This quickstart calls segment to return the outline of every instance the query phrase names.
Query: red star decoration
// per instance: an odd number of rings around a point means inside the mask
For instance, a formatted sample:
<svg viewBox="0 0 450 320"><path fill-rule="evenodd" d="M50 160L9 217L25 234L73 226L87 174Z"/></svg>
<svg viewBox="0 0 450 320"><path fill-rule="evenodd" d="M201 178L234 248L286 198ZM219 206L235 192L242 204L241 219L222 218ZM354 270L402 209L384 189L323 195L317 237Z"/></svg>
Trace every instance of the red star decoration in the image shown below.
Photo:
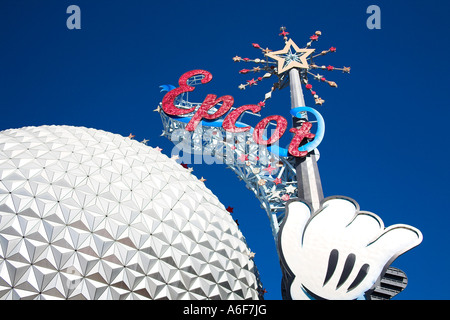
<svg viewBox="0 0 450 320"><path fill-rule="evenodd" d="M264 295L265 293L266 295L267 291L264 287L264 289L260 289L258 290L260 294Z"/></svg>
<svg viewBox="0 0 450 320"><path fill-rule="evenodd" d="M273 167L269 164L270 165L266 168L262 170L269 172L269 174L272 174L273 171L277 170L277 168Z"/></svg>
<svg viewBox="0 0 450 320"><path fill-rule="evenodd" d="M237 158L242 162L248 161L248 155L242 154Z"/></svg>
<svg viewBox="0 0 450 320"><path fill-rule="evenodd" d="M256 81L253 79L247 81L248 85L253 86L251 85L256 85Z"/></svg>
<svg viewBox="0 0 450 320"><path fill-rule="evenodd" d="M284 37L290 34L288 33L290 32L286 32L284 29L279 35Z"/></svg>
<svg viewBox="0 0 450 320"><path fill-rule="evenodd" d="M336 48L334 47L332 47L328 50L331 52L336 52Z"/></svg>
<svg viewBox="0 0 450 320"><path fill-rule="evenodd" d="M185 168L186 170L188 167L188 165L183 163L181 163L181 166Z"/></svg>
<svg viewBox="0 0 450 320"><path fill-rule="evenodd" d="M276 178L276 180L275 178L273 182L277 185L283 182L282 181L280 178Z"/></svg>
<svg viewBox="0 0 450 320"><path fill-rule="evenodd" d="M226 209L228 212L233 213L233 207L228 206Z"/></svg>
<svg viewBox="0 0 450 320"><path fill-rule="evenodd" d="M330 65L327 67L328 72L329 71L335 70L334 69L334 67Z"/></svg>

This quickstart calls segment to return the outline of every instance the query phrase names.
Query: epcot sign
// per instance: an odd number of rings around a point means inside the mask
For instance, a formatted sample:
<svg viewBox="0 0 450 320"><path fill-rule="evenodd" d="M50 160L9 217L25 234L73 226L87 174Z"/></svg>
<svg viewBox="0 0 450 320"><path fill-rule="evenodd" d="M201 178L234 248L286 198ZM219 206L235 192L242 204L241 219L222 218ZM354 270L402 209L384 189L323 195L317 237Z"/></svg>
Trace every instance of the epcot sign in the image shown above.
<svg viewBox="0 0 450 320"><path fill-rule="evenodd" d="M304 122L300 128L292 128L288 131L295 134L291 141L288 148L289 154L298 157L304 157L317 146L323 138L324 128L324 123L323 119L317 111L311 108L301 109L297 108L290 112L294 111L293 116L297 116L297 112L309 111L315 114L318 120L318 136L310 132L312 125L309 121ZM215 120L223 116L229 112L234 103L234 97L227 95L217 98L217 95L208 94L201 105L194 114L185 128L186 131L194 131L199 123L203 120ZM193 70L183 74L179 79L179 87L170 91L163 97L162 104L162 108L165 113L172 116L182 116L195 111L195 106L187 109L180 108L175 105L175 99L180 95L187 92L191 92L196 88L187 84L188 79L200 75L204 76L200 83L204 84L210 82L212 78L212 74L204 70ZM287 120L283 117L279 115L273 115L265 118L258 122L253 131L253 140L260 145L270 145L276 143L283 135L287 128ZM249 110L254 113L258 113L265 104L261 102L257 104L244 105L231 111L224 119L222 125L223 129L228 132L235 133L245 132L251 130L251 126L239 127L236 126L237 119L245 112ZM264 139L264 132L270 121L275 121L277 125L275 130L269 139ZM310 142L300 148L304 139L315 139ZM213 113L207 112L221 103L220 107Z"/></svg>

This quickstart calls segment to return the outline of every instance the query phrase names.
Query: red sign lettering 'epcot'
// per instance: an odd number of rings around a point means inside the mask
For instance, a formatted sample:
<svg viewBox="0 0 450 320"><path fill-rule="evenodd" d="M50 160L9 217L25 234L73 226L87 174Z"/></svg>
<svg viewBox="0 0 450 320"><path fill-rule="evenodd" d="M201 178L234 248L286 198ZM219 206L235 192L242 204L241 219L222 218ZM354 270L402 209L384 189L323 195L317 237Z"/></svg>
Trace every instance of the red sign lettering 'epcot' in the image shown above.
<svg viewBox="0 0 450 320"><path fill-rule="evenodd" d="M194 131L197 126L203 119L210 120L214 120L223 116L229 112L234 103L234 97L227 95L217 98L217 96L212 94L208 94L204 101L194 114L184 130L190 131ZM163 97L162 104L162 109L166 114L176 116L186 115L195 111L195 107L187 109L178 108L174 103L177 96L187 92L192 92L195 88L187 84L187 80L192 77L199 75L203 75L202 84L209 83L212 79L212 74L204 70L192 70L182 75L179 80L179 87L170 91ZM263 119L255 126L253 134L253 139L257 144L264 145L270 145L278 141L283 135L287 128L287 120L283 117L279 115L272 115ZM261 110L262 104L256 105L244 105L233 110L224 118L222 126L225 131L235 133L248 131L252 128L250 126L240 127L236 127L236 122L243 112L249 110L255 113ZM310 122L304 122L300 129L293 128L289 130L295 134L289 146L289 153L297 157L305 157L309 152L297 150L305 138L312 139L315 135L309 132L312 126ZM270 138L265 139L263 135L270 121L276 121L276 129ZM208 113L213 107L217 106L221 101L222 105L213 113Z"/></svg>

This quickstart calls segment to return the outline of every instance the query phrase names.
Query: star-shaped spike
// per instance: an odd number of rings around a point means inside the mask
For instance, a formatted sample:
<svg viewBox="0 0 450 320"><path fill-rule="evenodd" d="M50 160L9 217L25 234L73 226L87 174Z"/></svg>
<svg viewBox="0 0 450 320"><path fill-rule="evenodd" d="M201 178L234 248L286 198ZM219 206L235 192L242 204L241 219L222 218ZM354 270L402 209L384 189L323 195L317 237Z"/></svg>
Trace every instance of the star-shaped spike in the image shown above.
<svg viewBox="0 0 450 320"><path fill-rule="evenodd" d="M325 82L332 87L337 87L337 82L330 81L320 74L315 74L310 71L318 69L332 71L338 70L344 73L350 73L350 67L339 68L331 65L325 66L326 65L319 66L313 61L317 57L336 52L336 47L331 47L327 50L322 50L319 54L313 55L315 49L311 48L312 43L316 42L323 33L317 30L309 39L310 40L304 48L298 47L293 40L287 38L288 33L285 26L280 28L281 34L285 42L285 47L281 50L273 51L268 48L264 49L257 43L252 43L253 47L260 50L264 55L265 59L257 59L243 58L236 56L233 60L239 62L243 62L247 63L252 62L260 64L256 67L241 69L239 73L244 74L251 72L256 72L265 71L266 73L261 77L249 80L245 83L239 85L239 89L244 90L248 87L257 85L261 80L271 78L274 74L279 80L273 84L270 92L266 92L263 103L272 97L272 92L276 89L283 89L289 80L287 73L293 69L298 69L300 73L301 82L308 86L308 75L321 82ZM326 101L322 99L313 91L307 87L311 92L315 100L316 104L322 105Z"/></svg>
<svg viewBox="0 0 450 320"><path fill-rule="evenodd" d="M280 28L281 33L278 35L283 36L283 38L286 42L287 38L287 35L289 35L289 32L286 31L286 27L283 26L281 27Z"/></svg>
<svg viewBox="0 0 450 320"><path fill-rule="evenodd" d="M321 98L316 98L315 100L315 104L320 105L324 105L322 104L326 101Z"/></svg>

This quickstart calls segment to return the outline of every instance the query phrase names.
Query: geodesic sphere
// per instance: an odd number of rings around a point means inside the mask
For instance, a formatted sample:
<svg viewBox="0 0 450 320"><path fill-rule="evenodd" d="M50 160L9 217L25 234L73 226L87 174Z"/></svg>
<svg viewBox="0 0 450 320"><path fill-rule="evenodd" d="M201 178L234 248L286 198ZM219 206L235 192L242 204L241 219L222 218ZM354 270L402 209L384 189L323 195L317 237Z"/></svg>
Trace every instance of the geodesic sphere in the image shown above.
<svg viewBox="0 0 450 320"><path fill-rule="evenodd" d="M0 131L0 299L258 299L258 282L245 240L231 216L209 189L186 169L156 149L134 140L100 130L66 126L42 126Z"/></svg>

